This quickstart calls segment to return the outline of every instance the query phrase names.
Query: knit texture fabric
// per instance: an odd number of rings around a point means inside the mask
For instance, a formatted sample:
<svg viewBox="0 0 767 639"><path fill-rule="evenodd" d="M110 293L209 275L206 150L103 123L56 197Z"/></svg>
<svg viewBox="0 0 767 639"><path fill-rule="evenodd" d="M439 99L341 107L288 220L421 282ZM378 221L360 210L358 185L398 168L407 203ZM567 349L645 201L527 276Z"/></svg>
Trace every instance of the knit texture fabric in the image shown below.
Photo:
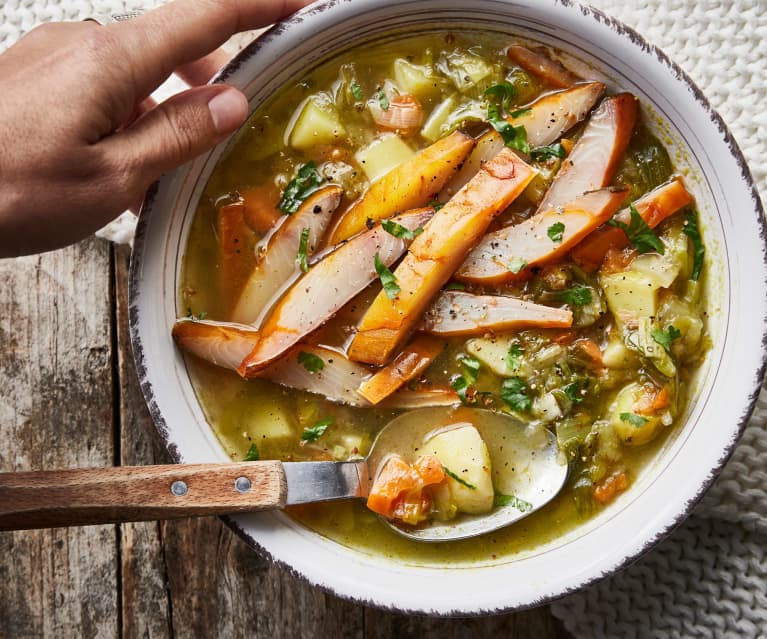
<svg viewBox="0 0 767 639"><path fill-rule="evenodd" d="M711 637L736 639L767 637L767 406L767 391L763 391L758 406L734 455L692 516L659 546L630 567L588 589L553 603L553 611L577 638ZM767 0L592 0L592 5L633 27L651 42L659 46L692 77L726 121L745 154L763 201L767 192L767 110L762 106L767 98ZM4 0L0 5L0 51L5 49L38 23L51 20L78 20L91 15L152 8L159 0ZM124 241L132 236L124 217L118 228Z"/></svg>

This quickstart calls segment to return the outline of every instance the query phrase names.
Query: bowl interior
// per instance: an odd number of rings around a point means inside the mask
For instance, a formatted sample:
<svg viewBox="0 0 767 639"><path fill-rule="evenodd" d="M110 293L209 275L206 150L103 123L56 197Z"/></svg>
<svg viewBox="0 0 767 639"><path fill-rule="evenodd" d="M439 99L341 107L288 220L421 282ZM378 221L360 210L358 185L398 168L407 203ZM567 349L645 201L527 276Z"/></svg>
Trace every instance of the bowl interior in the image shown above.
<svg viewBox="0 0 767 639"><path fill-rule="evenodd" d="M686 77L638 36L592 10L550 2L475 0L469 12L463 3L446 0L358 0L354 3L329 3L310 8L272 30L241 54L218 78L242 88L254 110L280 87L335 53L381 38L434 29L481 29L551 45L572 58L572 67L585 66L607 83L610 91L627 90L639 97L649 124L660 135L698 202L707 250L708 329L714 344L696 378L687 420L630 490L607 509L570 533L523 555L458 565L429 566L409 564L345 547L309 531L280 512L239 517L232 523L247 539L310 580L346 597L409 611L461 614L521 608L557 596L616 570L662 537L687 514L728 456L752 408L762 373L767 295L762 211L741 156L723 125ZM170 338L170 327L180 311L177 305L178 282L188 230L204 185L228 145L224 144L162 179L146 202L138 230L131 276L131 331L142 388L157 426L176 460L190 463L228 459L205 420L183 363Z"/></svg>

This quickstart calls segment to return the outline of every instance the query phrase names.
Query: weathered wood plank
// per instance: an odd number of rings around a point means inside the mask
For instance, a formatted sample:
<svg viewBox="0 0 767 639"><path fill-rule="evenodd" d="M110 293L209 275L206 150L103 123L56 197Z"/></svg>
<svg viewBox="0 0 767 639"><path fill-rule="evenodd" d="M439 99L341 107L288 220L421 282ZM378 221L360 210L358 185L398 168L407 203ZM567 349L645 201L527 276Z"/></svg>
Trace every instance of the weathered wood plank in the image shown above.
<svg viewBox="0 0 767 639"><path fill-rule="evenodd" d="M110 465L113 461L110 248L104 241L92 239L73 247L36 257L0 261L0 455L0 468L5 471ZM115 526L92 527L0 534L0 634L9 637L117 637L117 550Z"/></svg>

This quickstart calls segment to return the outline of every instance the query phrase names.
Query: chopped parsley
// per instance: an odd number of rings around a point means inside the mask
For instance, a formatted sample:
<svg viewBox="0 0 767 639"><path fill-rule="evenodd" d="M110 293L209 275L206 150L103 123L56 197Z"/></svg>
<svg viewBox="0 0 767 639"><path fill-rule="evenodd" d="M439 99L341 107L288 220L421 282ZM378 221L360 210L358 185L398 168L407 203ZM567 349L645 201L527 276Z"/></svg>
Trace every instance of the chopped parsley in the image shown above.
<svg viewBox="0 0 767 639"><path fill-rule="evenodd" d="M655 233L647 224L641 216L633 204L629 206L631 219L628 225L614 218L609 220L608 225L617 227L623 230L632 246L640 253L646 253L654 250L662 255L665 254L665 249L660 239Z"/></svg>
<svg viewBox="0 0 767 639"><path fill-rule="evenodd" d="M318 356L312 353L304 351L299 351L297 358L297 362L305 367L305 369L311 373L315 373L322 370L325 365L324 361Z"/></svg>
<svg viewBox="0 0 767 639"><path fill-rule="evenodd" d="M526 128L522 125L514 126L503 118L495 104L488 104L488 122L502 137L506 146L526 153L530 153L530 148L527 138Z"/></svg>
<svg viewBox="0 0 767 639"><path fill-rule="evenodd" d="M590 304L592 301L592 293L590 287L580 286L576 286L572 288L555 292L554 297L556 299L564 302L571 306L584 306Z"/></svg>
<svg viewBox="0 0 767 639"><path fill-rule="evenodd" d="M327 429L334 421L334 417L330 417L316 423L313 427L307 428L302 432L301 439L305 442L311 442L315 441L324 434Z"/></svg>
<svg viewBox="0 0 767 639"><path fill-rule="evenodd" d="M362 100L363 95L362 91L362 87L357 83L352 83L350 87L350 91L353 97L358 101Z"/></svg>
<svg viewBox="0 0 767 639"><path fill-rule="evenodd" d="M648 420L648 418L638 415L634 413L627 412L625 413L620 413L619 417L621 420L630 424L637 428L641 428Z"/></svg>
<svg viewBox="0 0 767 639"><path fill-rule="evenodd" d="M465 291L466 288L464 284L460 282L449 282L444 288L444 290L449 291Z"/></svg>
<svg viewBox="0 0 767 639"><path fill-rule="evenodd" d="M494 507L512 506L521 512L529 512L533 510L533 506L532 503L526 501L514 495L507 495L495 492L493 504Z"/></svg>
<svg viewBox="0 0 767 639"><path fill-rule="evenodd" d="M412 240L423 232L423 228L419 227L411 231L411 230L390 219L384 219L381 223L384 230L395 237L407 240Z"/></svg>
<svg viewBox="0 0 767 639"><path fill-rule="evenodd" d="M306 272L308 271L307 256L307 246L310 229L308 228L303 228L301 232L299 246L296 261L302 271Z"/></svg>
<svg viewBox="0 0 767 639"><path fill-rule="evenodd" d="M470 386L469 382L461 375L457 375L452 378L451 382L451 386L456 392L463 403L468 403L467 392Z"/></svg>
<svg viewBox="0 0 767 639"><path fill-rule="evenodd" d="M476 490L476 487L460 477L449 469L443 465L442 467L445 474L453 479L460 484L472 490Z"/></svg>
<svg viewBox="0 0 767 639"><path fill-rule="evenodd" d="M705 254L705 248L703 244L699 228L696 214L693 210L686 214L683 229L683 233L691 239L693 244L693 267L691 275L691 279L695 281L699 279L703 266Z"/></svg>
<svg viewBox="0 0 767 639"><path fill-rule="evenodd" d="M378 103L382 110L388 111L390 104L389 100L384 91L380 91L377 96Z"/></svg>
<svg viewBox="0 0 767 639"><path fill-rule="evenodd" d="M290 181L284 191L280 200L276 207L288 215L295 213L299 208L302 202L307 198L321 186L323 179L316 169L316 165L314 161L310 161L299 168L295 178Z"/></svg>
<svg viewBox="0 0 767 639"><path fill-rule="evenodd" d="M506 365L510 370L515 371L519 369L521 364L521 359L523 355L523 350L518 342L512 343L506 356Z"/></svg>
<svg viewBox="0 0 767 639"><path fill-rule="evenodd" d="M681 333L677 328L672 325L669 325L666 330L656 329L651 330L651 336L655 342L662 346L667 353L671 354L671 344L677 339L681 337Z"/></svg>
<svg viewBox="0 0 767 639"><path fill-rule="evenodd" d="M469 385L474 383L476 380L481 367L481 364L479 360L473 357L466 355L461 355L459 358L463 371L463 377Z"/></svg>
<svg viewBox="0 0 767 639"><path fill-rule="evenodd" d="M547 230L547 235L553 242L558 243L562 243L563 235L565 230L565 226L563 222L558 222L551 225Z"/></svg>
<svg viewBox="0 0 767 639"><path fill-rule="evenodd" d="M394 275L381 260L379 254L376 252L374 259L374 264L376 272L378 275L386 295L390 300L395 298L401 290Z"/></svg>
<svg viewBox="0 0 767 639"><path fill-rule="evenodd" d="M192 311L191 307L188 307L187 311L187 317L193 321L200 321L204 320L207 316L207 312L203 311L196 315Z"/></svg>
<svg viewBox="0 0 767 639"><path fill-rule="evenodd" d="M530 156L533 161L539 161L551 158L557 158L562 159L567 155L564 146L560 143L554 143L556 144L536 148L530 152Z"/></svg>
<svg viewBox="0 0 767 639"><path fill-rule="evenodd" d="M504 380L501 389L501 399L513 410L521 412L526 412L530 410L532 406L532 400L527 394L527 386L521 378L515 377Z"/></svg>
<svg viewBox="0 0 767 639"><path fill-rule="evenodd" d="M508 270L514 274L517 274L521 271L528 265L526 261L522 258L516 257L512 257L512 258L507 265Z"/></svg>
<svg viewBox="0 0 767 639"><path fill-rule="evenodd" d="M506 112L510 109L511 101L515 97L516 93L515 87L509 83L500 83L489 87L485 90L484 95L486 97L494 97L499 101L504 112Z"/></svg>
<svg viewBox="0 0 767 639"><path fill-rule="evenodd" d="M577 404L582 402L584 398L581 394L581 380L577 380L569 384L564 387L563 391L565 395L572 403Z"/></svg>
<svg viewBox="0 0 767 639"><path fill-rule="evenodd" d="M260 454L257 445L253 442L249 448L249 449L244 458L244 461L258 461L260 458Z"/></svg>
<svg viewBox="0 0 767 639"><path fill-rule="evenodd" d="M512 111L509 115L513 118L518 118L528 114L532 112L532 108L528 107Z"/></svg>

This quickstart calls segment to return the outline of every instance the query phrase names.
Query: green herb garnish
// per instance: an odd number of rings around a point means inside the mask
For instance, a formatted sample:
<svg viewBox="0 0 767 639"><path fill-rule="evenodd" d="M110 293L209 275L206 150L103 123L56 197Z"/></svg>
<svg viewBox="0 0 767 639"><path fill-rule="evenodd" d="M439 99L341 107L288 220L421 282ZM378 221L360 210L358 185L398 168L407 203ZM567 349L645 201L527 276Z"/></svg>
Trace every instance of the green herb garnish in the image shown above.
<svg viewBox="0 0 767 639"><path fill-rule="evenodd" d="M204 320L207 316L207 312L203 311L196 315L192 312L191 307L188 307L187 311L187 318L193 321L200 321Z"/></svg>
<svg viewBox="0 0 767 639"><path fill-rule="evenodd" d="M466 287L463 283L459 282L449 282L444 288L444 290L449 291L465 291Z"/></svg>
<svg viewBox="0 0 767 639"><path fill-rule="evenodd" d="M519 369L521 364L521 359L523 355L523 350L518 342L512 343L506 356L506 365L510 370L515 371Z"/></svg>
<svg viewBox="0 0 767 639"><path fill-rule="evenodd" d="M244 458L244 461L258 461L260 458L260 454L256 444L252 443L249 449Z"/></svg>
<svg viewBox="0 0 767 639"><path fill-rule="evenodd" d="M555 299L562 301L571 306L584 306L590 304L592 301L592 293L590 287L577 286L570 289L555 292L554 295Z"/></svg>
<svg viewBox="0 0 767 639"><path fill-rule="evenodd" d="M502 385L500 394L503 401L513 410L521 412L526 412L530 410L532 406L532 400L527 394L527 386L521 378L514 377L504 380Z"/></svg>
<svg viewBox="0 0 767 639"><path fill-rule="evenodd" d="M695 281L699 279L703 266L705 254L705 250L698 225L697 216L694 211L690 211L685 215L685 219L683 227L683 233L691 239L693 244L693 267L691 279Z"/></svg>
<svg viewBox="0 0 767 639"><path fill-rule="evenodd" d="M647 224L641 216L633 204L630 207L630 223L626 224L614 218L607 221L608 225L617 227L623 230L632 246L640 253L646 253L654 250L663 256L666 252L662 242L652 229Z"/></svg>
<svg viewBox="0 0 767 639"><path fill-rule="evenodd" d="M299 246L296 261L302 271L306 272L308 271L307 256L307 246L310 229L308 228L303 228L301 232Z"/></svg>
<svg viewBox="0 0 767 639"><path fill-rule="evenodd" d="M305 199L319 188L323 181L323 179L316 169L316 165L314 161L310 161L299 168L295 178L290 181L284 191L280 200L276 207L288 215L295 213Z"/></svg>
<svg viewBox="0 0 767 639"><path fill-rule="evenodd" d="M378 275L385 293L390 300L395 298L401 290L394 275L381 260L379 254L376 252L374 259L374 264L376 272Z"/></svg>
<svg viewBox="0 0 767 639"><path fill-rule="evenodd" d="M671 344L677 339L681 337L681 333L677 328L670 324L665 331L660 329L651 329L651 336L655 342L662 346L667 353L671 354Z"/></svg>
<svg viewBox="0 0 767 639"><path fill-rule="evenodd" d="M561 243L565 229L565 225L561 221L551 225L547 230L547 235L553 242L557 243Z"/></svg>
<svg viewBox="0 0 767 639"><path fill-rule="evenodd" d="M476 490L476 487L460 477L449 469L443 465L442 466L444 473L462 485L472 490Z"/></svg>
<svg viewBox="0 0 767 639"><path fill-rule="evenodd" d="M350 87L350 91L352 95L355 99L359 101L363 99L362 87L357 83L353 83Z"/></svg>
<svg viewBox="0 0 767 639"><path fill-rule="evenodd" d="M451 387L456 391L463 404L468 403L467 392L470 386L469 382L461 375L457 375L452 378L451 383Z"/></svg>
<svg viewBox="0 0 767 639"><path fill-rule="evenodd" d="M392 220L388 219L384 219L381 223L384 230L395 237L407 240L412 240L423 232L423 228L419 227L412 231Z"/></svg>
<svg viewBox="0 0 767 639"><path fill-rule="evenodd" d="M625 413L620 413L619 417L621 420L630 424L637 428L641 428L648 420L648 418L638 415L634 413L627 412Z"/></svg>
<svg viewBox="0 0 767 639"><path fill-rule="evenodd" d="M481 364L479 360L473 357L466 355L459 356L459 360L463 370L463 376L469 385L474 383L476 380L481 367Z"/></svg>
<svg viewBox="0 0 767 639"><path fill-rule="evenodd" d="M318 356L312 353L304 351L298 352L297 361L299 364L303 365L305 369L311 373L315 373L323 369L325 365L324 361Z"/></svg>
<svg viewBox="0 0 767 639"><path fill-rule="evenodd" d="M528 265L526 261L522 258L517 257L513 257L506 266L511 273L517 274L521 271Z"/></svg>
<svg viewBox="0 0 767 639"><path fill-rule="evenodd" d="M333 416L316 423L313 427L307 428L302 432L301 439L305 442L311 442L315 441L324 434L327 429L334 421Z"/></svg>
<svg viewBox="0 0 767 639"><path fill-rule="evenodd" d="M511 104L511 100L515 97L516 91L514 86L509 83L501 83L489 87L484 91L484 96L489 97L494 97L498 99L504 112L508 111Z"/></svg>
<svg viewBox="0 0 767 639"><path fill-rule="evenodd" d="M577 404L582 402L584 398L581 394L581 382L578 380L567 385L562 389L565 395L572 403Z"/></svg>
<svg viewBox="0 0 767 639"><path fill-rule="evenodd" d="M381 91L376 95L380 108L385 111L388 111L390 104L389 99L383 91Z"/></svg>
<svg viewBox="0 0 767 639"><path fill-rule="evenodd" d="M530 152L525 126L521 125L516 127L504 119L499 112L497 105L493 104L488 104L488 122L502 137L506 146L526 153Z"/></svg>
<svg viewBox="0 0 767 639"><path fill-rule="evenodd" d="M551 158L557 158L562 159L567 155L564 146L560 143L554 143L556 144L536 148L530 152L530 156L533 161L539 161Z"/></svg>
<svg viewBox="0 0 767 639"><path fill-rule="evenodd" d="M511 112L509 115L513 118L518 118L532 112L532 108L528 107L520 109Z"/></svg>
<svg viewBox="0 0 767 639"><path fill-rule="evenodd" d="M532 503L526 501L513 495L507 495L495 492L493 506L496 507L501 507L510 505L521 512L528 512L532 511L533 507Z"/></svg>

